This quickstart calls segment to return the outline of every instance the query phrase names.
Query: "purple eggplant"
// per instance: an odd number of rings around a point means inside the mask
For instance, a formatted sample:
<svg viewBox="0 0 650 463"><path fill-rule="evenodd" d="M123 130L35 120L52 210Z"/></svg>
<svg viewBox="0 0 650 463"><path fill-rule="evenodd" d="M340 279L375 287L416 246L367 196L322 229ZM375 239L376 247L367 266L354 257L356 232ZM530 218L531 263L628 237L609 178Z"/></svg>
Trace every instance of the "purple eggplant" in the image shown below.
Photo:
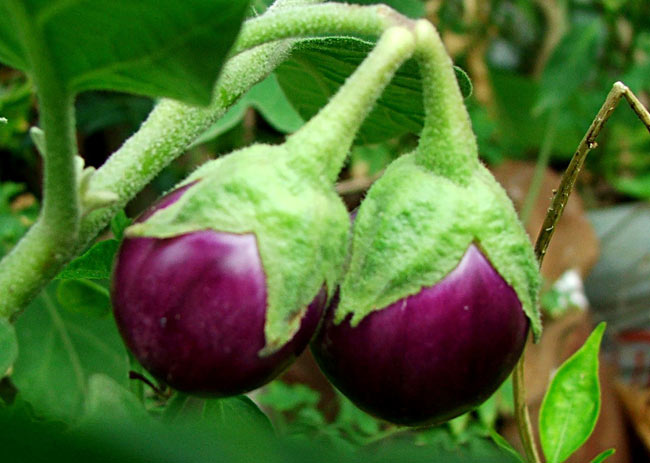
<svg viewBox="0 0 650 463"><path fill-rule="evenodd" d="M126 238L120 248L115 265L112 283L112 297L115 318L120 332L131 352L152 375L179 390L199 395L226 396L247 392L266 383L288 366L310 341L319 323L326 301L325 290L318 294L303 317L298 331L289 342L271 355L261 357L260 352L265 346L264 328L267 306L267 283L255 235L226 233L212 230L203 230L168 238ZM143 221L155 212L172 204L183 194L187 187L183 187L167 195L142 215L138 221Z"/></svg>
<svg viewBox="0 0 650 463"><path fill-rule="evenodd" d="M408 425L426 425L445 421L470 410L488 398L508 376L522 352L526 339L529 322L515 291L503 279L476 245L470 245L457 267L433 286L423 288L417 293L367 315L353 328L348 317L339 324L333 323L336 297L328 309L323 325L312 344L312 350L322 370L335 386L362 409L373 415L394 423Z"/></svg>

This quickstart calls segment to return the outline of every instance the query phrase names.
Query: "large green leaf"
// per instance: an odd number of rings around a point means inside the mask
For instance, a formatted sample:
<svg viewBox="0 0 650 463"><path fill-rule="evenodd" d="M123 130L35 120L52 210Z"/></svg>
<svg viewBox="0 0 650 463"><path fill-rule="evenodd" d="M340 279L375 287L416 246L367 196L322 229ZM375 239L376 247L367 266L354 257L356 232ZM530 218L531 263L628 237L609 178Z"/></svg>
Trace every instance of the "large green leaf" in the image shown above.
<svg viewBox="0 0 650 463"><path fill-rule="evenodd" d="M20 354L15 364L12 379L23 399L30 403L38 414L68 421L78 418L82 412L83 405L90 393L89 378L94 374L103 373L124 386L128 383L128 357L113 320L109 317L99 318L62 309L55 301L53 284L30 305L15 324L19 344Z"/></svg>
<svg viewBox="0 0 650 463"><path fill-rule="evenodd" d="M584 345L559 368L550 384L542 403L539 420L540 438L544 453L549 463L562 463L586 441L594 429L600 409L600 391L598 375L598 357L600 344L605 328L605 323L600 323L587 340Z"/></svg>
<svg viewBox="0 0 650 463"><path fill-rule="evenodd" d="M364 59L372 48L372 43L355 38L323 38L302 40L294 47L291 57L276 70L279 82L288 98L303 118L307 120L316 114ZM421 85L417 63L413 60L409 60L400 69L364 123L357 135L356 144L376 143L407 133L419 133L423 126L424 111L422 103ZM457 75L464 95L471 93L471 83L465 73L457 67Z"/></svg>
<svg viewBox="0 0 650 463"><path fill-rule="evenodd" d="M138 0L25 0L21 2L0 2L0 61L27 72L32 72L28 51L36 45L44 48L59 77L70 91L77 92L93 89L109 89L157 97L165 96L196 104L209 104L213 86L224 59L237 34L248 5L248 1L214 0ZM14 10L24 9L23 14Z"/></svg>

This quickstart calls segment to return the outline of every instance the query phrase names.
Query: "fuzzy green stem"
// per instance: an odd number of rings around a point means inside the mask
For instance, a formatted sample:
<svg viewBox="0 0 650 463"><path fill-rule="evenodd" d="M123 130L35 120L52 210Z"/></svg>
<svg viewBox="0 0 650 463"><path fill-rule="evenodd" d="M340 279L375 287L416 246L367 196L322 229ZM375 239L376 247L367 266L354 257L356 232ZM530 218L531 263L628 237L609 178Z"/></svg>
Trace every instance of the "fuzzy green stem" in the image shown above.
<svg viewBox="0 0 650 463"><path fill-rule="evenodd" d="M246 21L234 46L231 53L236 54L244 50L266 42L292 37L301 37L325 34L334 35L357 35L378 37L389 27L399 25L408 26L412 21L385 5L362 6L334 3L321 5L296 7L283 9Z"/></svg>
<svg viewBox="0 0 650 463"><path fill-rule="evenodd" d="M299 130L287 139L286 145L289 150L299 154L292 159L294 167L308 174L315 174L331 183L335 182L359 128L381 94L403 62L411 56L415 47L414 37L410 30L403 27L391 27L383 34L373 50L328 103L325 107Z"/></svg>
<svg viewBox="0 0 650 463"><path fill-rule="evenodd" d="M215 97L212 104L206 108L193 107L171 100L164 100L157 105L137 133L124 143L94 175L90 181L89 191L110 191L116 193L120 199L112 207L99 210L88 215L82 222L80 235L79 252L108 223L113 215L121 208L168 164L185 151L188 145L221 116L244 93L253 85L264 78L281 62L285 59L293 42L288 40L280 43L262 45L232 58L225 67L215 91Z"/></svg>
<svg viewBox="0 0 650 463"><path fill-rule="evenodd" d="M13 0L8 5L28 56L31 74L35 84L39 105L40 123L45 135L43 197L43 207L37 221L25 236L0 263L0 317L8 318L23 308L25 304L35 296L44 284L52 278L69 255L71 245L75 242L79 228L80 212L78 188L74 165L75 147L73 97L67 90L58 75L45 39L34 26L22 1Z"/></svg>
<svg viewBox="0 0 650 463"><path fill-rule="evenodd" d="M210 107L199 109L169 100L160 102L143 125L90 179L87 193L115 192L118 198L111 206L102 208L85 215L79 224L79 204L74 166L74 127L72 98L60 89L52 86L52 78L42 83L38 79L45 74L33 72L39 92L40 110L47 148L44 205L41 217L8 255L0 263L0 317L14 318L62 268L68 262L85 249L121 208L168 164L185 150L187 146L253 85L267 76L288 55L293 41L286 41L263 45L232 58L225 66L215 91L215 98ZM277 0L270 11L281 11L282 8L314 3L314 0ZM36 36L25 28L20 28L29 40L36 40ZM13 8L24 9L21 1L15 0ZM48 64L40 60L37 65Z"/></svg>
<svg viewBox="0 0 650 463"><path fill-rule="evenodd" d="M416 57L419 63L423 89L423 100L425 111L425 120L416 156L418 163L438 174L463 183L479 164L477 143L472 129L471 124L455 74L452 62L434 26L428 20L419 20L416 25Z"/></svg>

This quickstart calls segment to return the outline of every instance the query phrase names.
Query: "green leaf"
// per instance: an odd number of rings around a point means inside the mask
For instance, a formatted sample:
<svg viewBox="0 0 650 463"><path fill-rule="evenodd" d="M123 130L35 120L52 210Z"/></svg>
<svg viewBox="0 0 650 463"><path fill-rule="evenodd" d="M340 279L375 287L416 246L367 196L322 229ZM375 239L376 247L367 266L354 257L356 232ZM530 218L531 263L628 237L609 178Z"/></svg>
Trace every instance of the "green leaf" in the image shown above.
<svg viewBox="0 0 650 463"><path fill-rule="evenodd" d="M607 458L615 453L615 449L611 448L602 452L594 458L591 462L592 463L601 463L607 459Z"/></svg>
<svg viewBox="0 0 650 463"><path fill-rule="evenodd" d="M556 48L545 69L541 79L539 99L533 111L535 113L540 113L555 107L561 107L592 75L590 70L595 69L598 64L597 56L606 33L605 24L598 18L584 25L574 25L572 29L562 40Z"/></svg>
<svg viewBox="0 0 650 463"><path fill-rule="evenodd" d="M205 422L218 428L223 427L229 427L243 429L254 427L271 431L272 427L268 418L251 399L243 395L234 397L208 400L205 401L202 417Z"/></svg>
<svg viewBox="0 0 650 463"><path fill-rule="evenodd" d="M524 459L519 452L512 447L512 445L495 430L491 428L489 431L489 434L491 438L496 445L507 453L512 456L521 463L525 463Z"/></svg>
<svg viewBox="0 0 650 463"><path fill-rule="evenodd" d="M308 120L317 113L363 60L372 48L374 44L363 40L347 37L345 38L323 38L302 40L294 47L291 57L276 69L278 80L286 95L303 119ZM419 133L422 128L424 115L418 66L414 60L409 60L400 69L364 123L357 135L356 144L376 143L408 133ZM471 90L471 84L465 73L457 69L457 76L466 97Z"/></svg>
<svg viewBox="0 0 650 463"><path fill-rule="evenodd" d="M64 310L54 302L54 287L50 286L28 307L15 324L20 354L15 364L12 379L23 399L33 406L37 414L72 422L83 412L83 406L89 395L89 377L101 372L127 387L129 363L124 345L111 317L99 318Z"/></svg>
<svg viewBox="0 0 650 463"><path fill-rule="evenodd" d="M556 115L549 112L542 114L533 114L532 110L539 100L541 90L538 81L513 73L503 71L491 70L490 77L495 93L495 101L499 109L499 116L492 121L496 124L496 132L492 138L492 144L495 136L498 141L498 146L504 154L515 157L521 157L530 152L538 152L540 148L547 138L547 128L551 120ZM602 95L600 99L596 106L585 115L578 115L572 105L562 110L557 119L557 126L553 140L553 156L568 160L573 154L576 143L584 134L585 127L576 123L591 118L602 102ZM582 97L574 93L574 97Z"/></svg>
<svg viewBox="0 0 650 463"><path fill-rule="evenodd" d="M140 401L126 388L108 376L101 374L95 374L89 378L88 385L88 392L81 421L85 425L92 423L105 423L106 420L123 421L147 421L150 417Z"/></svg>
<svg viewBox="0 0 650 463"><path fill-rule="evenodd" d="M598 357L600 344L605 328L605 322L598 325L581 348L558 369L547 391L541 406L539 422L541 445L549 463L562 463L586 441L594 429L600 409L600 390L598 376Z"/></svg>
<svg viewBox="0 0 650 463"><path fill-rule="evenodd" d="M27 72L32 73L28 47L40 46L46 48L57 75L69 90L76 93L92 89L115 90L155 97L165 96L194 104L209 104L214 82L239 29L248 5L248 1L212 0L140 0L136 2L129 0L29 0L22 2L0 2L0 61ZM23 42L23 31L31 30L29 43ZM23 12L14 12L22 7Z"/></svg>
<svg viewBox="0 0 650 463"><path fill-rule="evenodd" d="M18 344L14 327L11 323L5 319L0 319L0 378L4 377L9 368L13 365L18 355Z"/></svg>
<svg viewBox="0 0 650 463"><path fill-rule="evenodd" d="M254 86L212 126L193 143L197 145L214 139L234 127L242 121L248 108L255 108L271 126L281 132L288 133L294 132L303 125L304 121L288 100L279 84L275 74L271 74L264 80Z"/></svg>
<svg viewBox="0 0 650 463"><path fill-rule="evenodd" d="M233 431L256 430L272 431L272 427L269 419L250 398L244 395L217 399L204 399L178 393L168 404L168 409L164 411L167 423L185 424L184 423L220 431L226 429Z"/></svg>
<svg viewBox="0 0 650 463"><path fill-rule="evenodd" d="M67 265L58 275L56 279L110 279L114 257L119 246L119 240L111 239L94 244L90 249Z"/></svg>
<svg viewBox="0 0 650 463"><path fill-rule="evenodd" d="M110 313L111 309L111 305L109 293L106 288L91 281L83 279L77 279L75 280L63 280L58 283L56 295L58 303L64 308L72 312L81 313L97 317L103 317Z"/></svg>

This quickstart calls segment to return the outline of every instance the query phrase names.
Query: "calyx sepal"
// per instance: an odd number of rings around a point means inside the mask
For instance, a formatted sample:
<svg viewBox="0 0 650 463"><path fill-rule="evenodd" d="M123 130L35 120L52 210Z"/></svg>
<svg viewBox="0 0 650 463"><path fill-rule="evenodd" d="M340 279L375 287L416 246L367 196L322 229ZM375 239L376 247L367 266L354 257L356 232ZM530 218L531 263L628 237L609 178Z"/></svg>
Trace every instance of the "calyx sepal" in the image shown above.
<svg viewBox="0 0 650 463"><path fill-rule="evenodd" d="M349 221L346 209L330 185L306 179L288 165L292 156L285 146L254 145L203 165L177 187L190 185L184 194L173 204L156 212L145 221L131 226L124 233L130 237L144 237L167 238L202 230L244 234L251 233L255 235L267 281L267 309L265 325L266 345L260 355L270 355L285 345L297 331L308 306L325 284L331 296L340 278L348 242Z"/></svg>
<svg viewBox="0 0 650 463"><path fill-rule="evenodd" d="M367 315L439 282L457 266L469 246L473 243L478 246L496 270L516 292L536 337L541 333L541 324L538 306L539 272L532 246L507 195L485 167L479 164L462 184L432 172L417 162L417 152L403 156L391 164L381 179L377 181L369 191L355 220L348 266L341 286L340 301L335 314L335 322L340 322L351 315L350 323L355 326Z"/></svg>

